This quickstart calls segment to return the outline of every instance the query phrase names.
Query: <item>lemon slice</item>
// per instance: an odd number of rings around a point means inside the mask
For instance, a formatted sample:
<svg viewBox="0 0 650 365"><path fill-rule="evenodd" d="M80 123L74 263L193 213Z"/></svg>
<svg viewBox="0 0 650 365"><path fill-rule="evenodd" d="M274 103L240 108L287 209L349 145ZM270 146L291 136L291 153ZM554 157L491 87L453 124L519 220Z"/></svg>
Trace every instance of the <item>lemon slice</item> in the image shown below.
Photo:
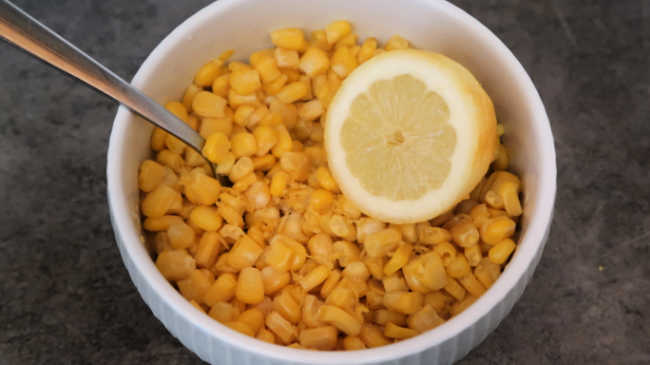
<svg viewBox="0 0 650 365"><path fill-rule="evenodd" d="M325 123L325 144L330 169L344 194L369 216L393 223L408 223L426 220L445 212L467 196L485 174L493 159L496 140L496 120L492 101L472 74L460 64L443 55L419 50L398 50L384 53L371 59L354 70L345 80L330 104Z"/></svg>

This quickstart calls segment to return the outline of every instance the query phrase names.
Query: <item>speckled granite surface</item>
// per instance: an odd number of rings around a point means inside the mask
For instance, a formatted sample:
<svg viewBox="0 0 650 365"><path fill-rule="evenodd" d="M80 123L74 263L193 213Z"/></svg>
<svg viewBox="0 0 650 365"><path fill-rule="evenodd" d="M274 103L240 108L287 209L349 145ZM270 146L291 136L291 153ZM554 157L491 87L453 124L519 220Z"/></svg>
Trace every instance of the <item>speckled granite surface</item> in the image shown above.
<svg viewBox="0 0 650 365"><path fill-rule="evenodd" d="M546 104L557 143L559 187L554 225L547 248L530 285L512 312L492 335L460 362L466 364L649 364L650 356L650 3L646 0L498 0L454 0L460 6L490 27L514 52L532 76ZM0 364L197 364L202 363L174 339L152 315L132 286L114 243L107 212L105 192L105 151L116 104L6 44L0 41ZM176 25L210 1L204 0L87 1L19 0L15 2L126 78L130 78L151 49Z"/></svg>

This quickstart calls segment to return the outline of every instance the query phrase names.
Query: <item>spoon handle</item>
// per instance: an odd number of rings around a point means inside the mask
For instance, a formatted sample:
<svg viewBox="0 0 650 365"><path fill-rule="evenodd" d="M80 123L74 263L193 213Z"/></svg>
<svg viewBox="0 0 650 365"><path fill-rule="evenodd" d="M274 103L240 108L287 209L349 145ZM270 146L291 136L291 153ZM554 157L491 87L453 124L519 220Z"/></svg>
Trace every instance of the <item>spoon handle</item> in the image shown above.
<svg viewBox="0 0 650 365"><path fill-rule="evenodd" d="M0 0L0 36L38 58L71 75L118 101L154 124L179 138L196 150L200 152L205 140L181 120L177 118L160 105L133 87L107 68L10 2L5 0Z"/></svg>

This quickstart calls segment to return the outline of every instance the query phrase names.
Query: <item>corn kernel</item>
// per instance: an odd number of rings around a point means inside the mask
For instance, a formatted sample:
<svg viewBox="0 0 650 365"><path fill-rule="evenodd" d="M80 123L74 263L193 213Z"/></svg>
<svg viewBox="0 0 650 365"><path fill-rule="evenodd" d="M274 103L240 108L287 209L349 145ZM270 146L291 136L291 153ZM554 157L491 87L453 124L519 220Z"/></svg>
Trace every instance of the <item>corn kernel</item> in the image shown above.
<svg viewBox="0 0 650 365"><path fill-rule="evenodd" d="M262 302L264 298L264 288L261 273L257 268L247 267L241 270L237 283L235 294L236 298L240 301L247 304L256 304Z"/></svg>
<svg viewBox="0 0 650 365"><path fill-rule="evenodd" d="M471 296L467 296L463 301L455 303L451 308L450 313L455 316L463 311L471 305L476 301L477 297Z"/></svg>
<svg viewBox="0 0 650 365"><path fill-rule="evenodd" d="M383 309L379 309L372 313L372 318L373 322L379 325L385 326L387 323L391 322L398 325L406 325L406 315L392 310Z"/></svg>
<svg viewBox="0 0 650 365"><path fill-rule="evenodd" d="M357 34L355 33L348 33L348 34L338 40L335 45L335 48L344 47L352 47L357 45Z"/></svg>
<svg viewBox="0 0 650 365"><path fill-rule="evenodd" d="M177 284L180 292L187 300L194 301L201 300L214 280L212 274L208 271L204 272L203 270L196 269L193 270L188 278L178 281Z"/></svg>
<svg viewBox="0 0 650 365"><path fill-rule="evenodd" d="M335 21L327 25L325 32L326 32L326 37L327 41L330 45L335 43L348 34L352 31L352 25L348 21L344 20L338 20L340 21Z"/></svg>
<svg viewBox="0 0 650 365"><path fill-rule="evenodd" d="M409 48L409 44L408 40L407 40L402 37L398 35L393 35L388 41L384 47L386 51L388 51L400 49L405 49Z"/></svg>
<svg viewBox="0 0 650 365"><path fill-rule="evenodd" d="M505 170L508 168L509 162L509 156L507 150L504 145L500 144L498 144L496 152L496 158L493 164L494 168L497 170Z"/></svg>
<svg viewBox="0 0 650 365"><path fill-rule="evenodd" d="M289 68L293 69L298 68L300 60L297 50L292 50L280 48L276 48L274 51L274 57L279 68Z"/></svg>
<svg viewBox="0 0 650 365"><path fill-rule="evenodd" d="M156 266L160 272L166 279L175 281L182 280L190 276L191 272L195 269L196 265L194 258L188 254L186 250L171 250L167 251L164 251L159 254L156 260Z"/></svg>
<svg viewBox="0 0 650 365"><path fill-rule="evenodd" d="M450 241L452 237L450 232L443 228L437 227L432 227L426 222L416 224L416 229L418 237L418 242L429 245L435 245L444 242Z"/></svg>
<svg viewBox="0 0 650 365"><path fill-rule="evenodd" d="M240 94L231 89L228 92L228 103L231 108L235 109L242 105L258 105L259 101L256 93L245 95Z"/></svg>
<svg viewBox="0 0 650 365"><path fill-rule="evenodd" d="M499 265L494 263L488 258L483 258L479 263L474 270L474 274L484 287L488 288L497 280L500 275L501 271Z"/></svg>
<svg viewBox="0 0 650 365"><path fill-rule="evenodd" d="M382 346L389 344L390 342L384 335L382 331L376 326L369 324L363 324L359 336L360 339L370 348Z"/></svg>
<svg viewBox="0 0 650 365"><path fill-rule="evenodd" d="M164 166L154 161L150 160L144 160L140 166L140 169L138 177L138 186L141 191L146 192L151 192L156 188L162 183L167 172Z"/></svg>
<svg viewBox="0 0 650 365"><path fill-rule="evenodd" d="M267 154L277 142L278 138L273 128L269 126L259 126L254 129L253 134L256 141L257 147L256 156L263 156Z"/></svg>
<svg viewBox="0 0 650 365"><path fill-rule="evenodd" d="M173 215L164 215L166 216L152 218L150 217L145 219L143 223L143 228L148 231L155 232L166 231L170 225L174 224L183 223L183 219L181 217Z"/></svg>
<svg viewBox="0 0 650 365"><path fill-rule="evenodd" d="M302 313L300 305L294 298L287 289L285 289L273 299L273 310L279 313L286 319L290 321L291 323L296 324L300 322Z"/></svg>
<svg viewBox="0 0 650 365"><path fill-rule="evenodd" d="M408 261L411 255L412 250L412 246L409 244L403 244L397 249L391 258L384 267L384 275L391 275L396 272L404 266Z"/></svg>
<svg viewBox="0 0 650 365"><path fill-rule="evenodd" d="M292 103L306 96L309 90L307 85L303 82L295 81L285 86L275 95L281 102L288 104Z"/></svg>
<svg viewBox="0 0 650 365"><path fill-rule="evenodd" d="M275 343L275 338L274 334L270 331L264 328L263 328L261 329L260 329L256 336L256 338L262 341L273 344Z"/></svg>
<svg viewBox="0 0 650 365"><path fill-rule="evenodd" d="M320 117L324 113L324 109L322 103L318 100L311 100L311 101L304 103L298 107L298 114L301 119L307 121L311 121L316 119Z"/></svg>
<svg viewBox="0 0 650 365"><path fill-rule="evenodd" d="M397 230L393 228L388 228L369 235L364 239L364 248L369 257L378 257L383 256L397 247L401 239L401 233Z"/></svg>
<svg viewBox="0 0 650 365"><path fill-rule="evenodd" d="M222 97L207 91L199 91L195 96L193 100L192 107L193 111L198 115L202 117L209 117L214 118L219 117L223 117L226 104L226 100Z"/></svg>
<svg viewBox="0 0 650 365"><path fill-rule="evenodd" d="M475 246L479 241L479 231L473 223L469 222L462 222L452 227L450 232L455 243L462 247L468 247Z"/></svg>
<svg viewBox="0 0 650 365"><path fill-rule="evenodd" d="M167 133L163 130L161 128L155 127L152 132L150 144L153 151L160 151L164 149L165 147L165 141Z"/></svg>
<svg viewBox="0 0 650 365"><path fill-rule="evenodd" d="M423 303L423 295L418 292L392 291L386 293L384 297L384 304L387 308L401 313L408 314L412 314L418 311L422 307Z"/></svg>
<svg viewBox="0 0 650 365"><path fill-rule="evenodd" d="M337 344L338 338L338 332L336 328L332 326L324 326L320 327L300 330L299 341L301 345L307 348L319 350L334 350Z"/></svg>
<svg viewBox="0 0 650 365"><path fill-rule="evenodd" d="M197 73L194 78L194 84L200 87L207 87L211 85L214 80L223 70L221 67L223 63L222 61L217 59L218 60L212 60L208 62L201 67Z"/></svg>
<svg viewBox="0 0 650 365"><path fill-rule="evenodd" d="M179 173L183 170L184 165L184 161L180 154L171 151L167 149L164 149L157 153L156 161L172 169L174 172Z"/></svg>
<svg viewBox="0 0 650 365"><path fill-rule="evenodd" d="M230 88L230 74L224 74L215 78L211 86L212 93L221 97L225 99L228 95L228 92Z"/></svg>
<svg viewBox="0 0 650 365"><path fill-rule="evenodd" d="M335 306L326 304L326 305L321 306L320 310L319 319L324 322L332 325L348 335L356 336L360 334L361 330L361 322L345 311Z"/></svg>
<svg viewBox="0 0 650 365"><path fill-rule="evenodd" d="M457 300L461 301L464 299L466 292L464 288L454 279L449 278L447 285L443 289Z"/></svg>
<svg viewBox="0 0 650 365"><path fill-rule="evenodd" d="M169 242L172 247L176 249L189 248L194 242L195 238L195 234L194 230L190 226L185 223L177 223L169 226L167 233L169 238Z"/></svg>
<svg viewBox="0 0 650 365"><path fill-rule="evenodd" d="M309 77L314 77L318 75L325 74L330 66L330 61L326 52L319 48L315 47L309 47L300 60L299 69Z"/></svg>
<svg viewBox="0 0 650 365"><path fill-rule="evenodd" d="M193 209L190 215L189 222L205 231L217 231L221 227L222 223L222 219L215 207L203 206L198 206Z"/></svg>
<svg viewBox="0 0 650 365"><path fill-rule="evenodd" d="M469 274L459 279L460 284L474 297L478 297L484 293L486 289L477 279L471 272Z"/></svg>
<svg viewBox="0 0 650 365"><path fill-rule="evenodd" d="M447 275L441 259L435 252L429 252L409 261L407 265L402 268L403 273L409 287L413 290L423 293L433 290L438 290L444 287L447 283Z"/></svg>
<svg viewBox="0 0 650 365"><path fill-rule="evenodd" d="M260 76L258 71L254 69L249 69L247 70L239 70L233 71L230 75L230 87L237 93L242 95L246 95L251 94L255 92L261 88L261 83Z"/></svg>
<svg viewBox="0 0 650 365"><path fill-rule="evenodd" d="M265 324L268 329L272 332L285 344L289 344L296 338L297 334L297 329L279 313L275 311L273 311L266 316Z"/></svg>
<svg viewBox="0 0 650 365"><path fill-rule="evenodd" d="M254 135L250 133L245 132L241 132L233 135L231 140L232 148L232 152L238 157L246 156L247 157L252 156L257 150L257 143ZM252 160L251 165L252 167Z"/></svg>
<svg viewBox="0 0 650 365"><path fill-rule="evenodd" d="M516 228L516 223L511 219L506 216L493 217L482 225L480 232L480 237L482 241L490 245L494 245L513 235Z"/></svg>
<svg viewBox="0 0 650 365"><path fill-rule="evenodd" d="M217 206L218 211L221 216L228 224L233 225L238 227L242 227L244 223L240 213L232 207L227 204L220 203Z"/></svg>
<svg viewBox="0 0 650 365"><path fill-rule="evenodd" d="M444 319L441 318L436 311L431 305L425 305L422 309L410 316L409 316L407 321L409 328L410 328L418 332L424 332L434 328L444 323Z"/></svg>
<svg viewBox="0 0 650 365"><path fill-rule="evenodd" d="M419 333L412 329L398 326L390 322L386 324L384 331L384 335L389 338L402 339L409 338L415 336Z"/></svg>
<svg viewBox="0 0 650 365"><path fill-rule="evenodd" d="M245 234L234 245L229 252L227 260L228 265L236 269L242 269L253 266L264 250L253 240Z"/></svg>
<svg viewBox="0 0 650 365"><path fill-rule="evenodd" d="M218 180L204 174L192 171L190 174L189 181L186 182L184 186L184 194L187 199L194 204L211 205L217 201L218 195L221 190L221 186Z"/></svg>
<svg viewBox="0 0 650 365"><path fill-rule="evenodd" d="M198 92L202 90L201 88L196 85L192 83L186 89L183 95L182 99L182 103L186 109L188 111L192 111L192 102L195 96Z"/></svg>
<svg viewBox="0 0 650 365"><path fill-rule="evenodd" d="M203 155L211 161L211 162L219 164L227 160L229 151L230 153L231 144L227 136L224 133L218 132L209 136L204 145L202 151Z"/></svg>
<svg viewBox="0 0 650 365"><path fill-rule="evenodd" d="M271 32L270 35L272 43L277 47L283 48L291 50L301 50L305 48L306 44L303 31L297 28L285 28L283 29L279 29Z"/></svg>
<svg viewBox="0 0 650 365"><path fill-rule="evenodd" d="M195 259L198 266L206 268L212 267L215 263L218 255L221 249L222 238L215 232L204 232L200 239L197 251L195 255Z"/></svg>
<svg viewBox="0 0 650 365"><path fill-rule="evenodd" d="M264 286L265 294L270 295L285 287L291 280L291 276L289 272L285 271L279 271L275 269L271 266L267 266L261 270Z"/></svg>
<svg viewBox="0 0 650 365"><path fill-rule="evenodd" d="M357 61L359 65L363 63L374 56L375 51L377 48L377 39L370 37L365 40L362 45L357 55Z"/></svg>
<svg viewBox="0 0 650 365"><path fill-rule="evenodd" d="M343 344L343 349L348 351L357 350L361 350L366 349L366 345L365 344L359 337L355 336L347 336L343 339L342 346Z"/></svg>
<svg viewBox="0 0 650 365"><path fill-rule="evenodd" d="M334 52L331 59L331 68L336 74L342 78L345 78L353 69L357 67L357 62L351 52L349 47L343 47L337 48Z"/></svg>
<svg viewBox="0 0 650 365"><path fill-rule="evenodd" d="M162 217L167 213L175 210L179 210L182 206L182 197L177 191L166 185L160 185L154 190L146 195L141 204L141 212L147 217Z"/></svg>
<svg viewBox="0 0 650 365"><path fill-rule="evenodd" d="M272 196L277 197L282 196L284 193L289 179L289 175L283 171L279 171L274 174L271 180L270 188L270 192Z"/></svg>
<svg viewBox="0 0 650 365"><path fill-rule="evenodd" d="M516 245L513 240L509 239L504 239L495 245L489 250L488 257L493 263L501 265L507 260L515 249Z"/></svg>

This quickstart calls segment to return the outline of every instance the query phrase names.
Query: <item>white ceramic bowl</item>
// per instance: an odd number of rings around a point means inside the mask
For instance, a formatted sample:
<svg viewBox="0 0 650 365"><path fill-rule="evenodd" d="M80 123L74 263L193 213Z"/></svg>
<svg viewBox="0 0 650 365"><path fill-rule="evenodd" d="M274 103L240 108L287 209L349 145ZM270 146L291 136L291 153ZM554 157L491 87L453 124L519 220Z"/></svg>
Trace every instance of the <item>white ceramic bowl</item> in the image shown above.
<svg viewBox="0 0 650 365"><path fill-rule="evenodd" d="M195 72L207 60L232 47L242 59L253 51L270 46L268 31L289 25L312 29L322 28L330 21L342 18L350 20L361 38L376 36L383 42L396 32L412 41L416 47L444 53L468 67L482 83L495 103L499 120L506 126L505 142L511 151L513 166L522 177L524 189L524 216L518 249L496 283L478 300L461 314L435 329L411 339L387 346L362 351L326 352L299 350L268 344L235 332L208 317L189 304L159 273L143 245L138 210L137 172L139 163L150 156L149 138L152 127L121 106L113 126L108 153L108 193L111 217L119 250L135 286L156 317L188 348L204 360L213 364L355 364L378 363L405 364L448 364L460 359L485 338L501 321L521 295L541 256L550 226L556 188L556 170L554 144L545 109L535 88L522 66L501 41L478 21L446 1L434 0L313 0L222 0L206 7L179 26L156 47L134 77L133 84L161 103L179 98Z"/></svg>

